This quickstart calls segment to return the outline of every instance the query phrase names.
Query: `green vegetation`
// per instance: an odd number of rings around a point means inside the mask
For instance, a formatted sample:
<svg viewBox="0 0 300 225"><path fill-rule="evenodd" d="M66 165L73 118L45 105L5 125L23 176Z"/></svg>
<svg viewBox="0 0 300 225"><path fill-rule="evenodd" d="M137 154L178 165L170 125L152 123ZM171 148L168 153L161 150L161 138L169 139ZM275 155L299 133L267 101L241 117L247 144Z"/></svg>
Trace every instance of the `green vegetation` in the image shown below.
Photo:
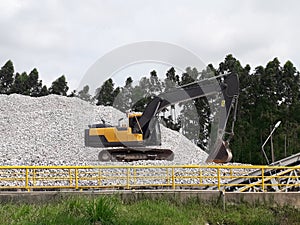
<svg viewBox="0 0 300 225"><path fill-rule="evenodd" d="M133 202L125 203L116 197L97 197L95 198L81 197L66 199L47 203L31 204L0 204L0 224L29 225L38 225L45 224L49 225L78 224L104 225L115 224L124 225L128 224L133 225L167 225L171 224L175 225L196 224L194 225L209 224L241 224L245 225L250 224L256 225L260 224L265 225L296 224L300 224L300 217L299 210L289 207L276 207L268 205L249 205L245 203L236 205L226 205L225 211L222 204L214 203L205 203L196 199L192 199L184 203L179 203L173 200L142 200Z"/></svg>
<svg viewBox="0 0 300 225"><path fill-rule="evenodd" d="M8 60L0 69L0 94L19 94L26 95L34 97L38 97L45 96L50 94L54 94L66 96L69 88L67 85L66 79L64 75L61 76L51 83L53 84L48 89L46 85L43 85L42 80L39 79L39 74L37 69L35 67L28 75L26 72L20 73L14 71L14 66L12 61ZM69 95L70 97L74 96L74 92Z"/></svg>

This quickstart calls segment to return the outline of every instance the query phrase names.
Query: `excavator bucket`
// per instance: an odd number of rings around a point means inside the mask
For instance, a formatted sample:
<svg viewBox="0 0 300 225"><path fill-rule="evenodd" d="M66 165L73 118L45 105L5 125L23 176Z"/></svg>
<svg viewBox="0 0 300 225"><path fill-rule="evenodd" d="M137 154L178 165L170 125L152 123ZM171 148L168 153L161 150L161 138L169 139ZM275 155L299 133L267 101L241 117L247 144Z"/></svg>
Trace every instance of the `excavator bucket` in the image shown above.
<svg viewBox="0 0 300 225"><path fill-rule="evenodd" d="M216 145L216 146L213 151L209 155L206 161L208 163L212 162L217 163L225 163L229 162L232 158L232 153L230 149L229 148L229 143L220 139Z"/></svg>

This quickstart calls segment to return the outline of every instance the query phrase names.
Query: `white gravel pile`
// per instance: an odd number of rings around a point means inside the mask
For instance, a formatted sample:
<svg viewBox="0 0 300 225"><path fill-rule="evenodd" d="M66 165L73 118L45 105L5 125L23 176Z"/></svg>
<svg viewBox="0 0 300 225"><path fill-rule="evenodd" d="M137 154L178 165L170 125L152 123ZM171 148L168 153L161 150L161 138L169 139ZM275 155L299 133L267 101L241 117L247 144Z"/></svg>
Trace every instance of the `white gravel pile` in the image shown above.
<svg viewBox="0 0 300 225"><path fill-rule="evenodd" d="M90 165L113 164L146 165L144 164L200 164L204 162L207 157L206 153L200 149L179 133L161 126L162 132L162 148L171 149L175 154L174 162L158 161L142 161L127 163L114 162L102 163L97 161L98 153L101 149L93 148L88 148L84 146L84 129L86 129L88 124L99 123L101 118L105 119L108 124L116 125L119 118L126 117L123 113L111 107L98 106L94 106L77 98L71 98L53 95L37 98L13 94L14 95L0 95L0 165Z"/></svg>

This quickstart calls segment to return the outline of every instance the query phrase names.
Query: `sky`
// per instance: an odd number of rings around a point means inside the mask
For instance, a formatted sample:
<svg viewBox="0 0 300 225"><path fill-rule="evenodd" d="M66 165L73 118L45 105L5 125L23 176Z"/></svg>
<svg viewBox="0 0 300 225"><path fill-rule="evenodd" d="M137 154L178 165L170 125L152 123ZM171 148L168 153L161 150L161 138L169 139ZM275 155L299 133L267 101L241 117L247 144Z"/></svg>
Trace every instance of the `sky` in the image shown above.
<svg viewBox="0 0 300 225"><path fill-rule="evenodd" d="M170 43L189 50L198 56L205 64L212 63L216 67L229 54L233 54L243 65L250 64L252 69L259 65L265 65L276 56L283 65L289 59L300 71L300 46L299 42L300 26L300 1L294 0L281 1L277 0L233 0L219 1L215 0L207 1L193 0L181 1L177 0L151 1L130 0L126 1L116 0L12 0L8 1L0 0L1 11L0 16L0 66L4 65L7 60L12 60L17 72L30 72L33 68L37 68L41 79L49 86L57 78L63 74L66 76L70 90L77 89L86 72L99 58L117 48L132 43L146 41L157 41ZM150 68L146 65L144 73L148 73ZM129 73L134 73L132 67Z"/></svg>

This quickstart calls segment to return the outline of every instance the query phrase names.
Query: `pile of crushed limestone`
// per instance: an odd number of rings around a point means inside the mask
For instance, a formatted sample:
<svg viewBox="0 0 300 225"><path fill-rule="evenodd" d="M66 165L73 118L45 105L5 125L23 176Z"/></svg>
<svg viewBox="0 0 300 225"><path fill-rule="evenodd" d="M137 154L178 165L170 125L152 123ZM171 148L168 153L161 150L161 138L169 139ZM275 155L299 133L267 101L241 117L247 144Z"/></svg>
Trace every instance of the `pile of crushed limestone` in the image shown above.
<svg viewBox="0 0 300 225"><path fill-rule="evenodd" d="M112 125L117 125L118 119L126 117L123 113L112 107L98 106L93 105L78 98L74 98L52 95L36 98L15 94L10 95L0 95L0 157L0 165L81 165L124 164L136 165L163 164L203 164L207 157L207 154L181 134L162 126L162 144L161 148L171 149L175 154L174 161L139 161L127 163L125 162L99 162L98 159L99 148L84 147L84 131L89 124L98 123L103 119L108 123Z"/></svg>

